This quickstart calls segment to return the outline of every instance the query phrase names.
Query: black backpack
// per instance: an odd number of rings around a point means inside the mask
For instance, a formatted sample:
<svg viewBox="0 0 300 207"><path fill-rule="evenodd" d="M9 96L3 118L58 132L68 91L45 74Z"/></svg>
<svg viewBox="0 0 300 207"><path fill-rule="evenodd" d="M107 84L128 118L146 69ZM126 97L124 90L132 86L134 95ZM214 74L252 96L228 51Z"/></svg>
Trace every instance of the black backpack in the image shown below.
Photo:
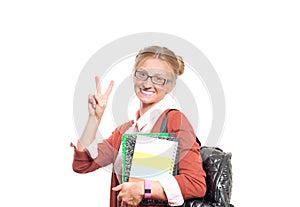
<svg viewBox="0 0 300 207"><path fill-rule="evenodd" d="M200 148L200 153L202 158L203 168L206 173L206 179L207 191L204 198L194 199L185 201L182 207L234 207L230 202L231 193L232 189L232 171L231 158L232 154L224 152L220 149L221 148L204 146ZM163 132L167 133L167 117L169 112L177 109L170 109L163 118L162 124L160 130L163 134ZM196 137L197 143L201 146L200 140Z"/></svg>

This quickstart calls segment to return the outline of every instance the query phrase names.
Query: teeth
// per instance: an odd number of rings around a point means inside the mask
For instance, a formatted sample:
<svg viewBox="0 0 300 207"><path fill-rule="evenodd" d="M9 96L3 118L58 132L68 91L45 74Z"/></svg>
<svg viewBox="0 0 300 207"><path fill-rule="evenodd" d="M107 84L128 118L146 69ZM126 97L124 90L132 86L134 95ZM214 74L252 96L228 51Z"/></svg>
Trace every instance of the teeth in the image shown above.
<svg viewBox="0 0 300 207"><path fill-rule="evenodd" d="M151 91L140 90L142 91L141 92L147 95L151 95L155 93Z"/></svg>

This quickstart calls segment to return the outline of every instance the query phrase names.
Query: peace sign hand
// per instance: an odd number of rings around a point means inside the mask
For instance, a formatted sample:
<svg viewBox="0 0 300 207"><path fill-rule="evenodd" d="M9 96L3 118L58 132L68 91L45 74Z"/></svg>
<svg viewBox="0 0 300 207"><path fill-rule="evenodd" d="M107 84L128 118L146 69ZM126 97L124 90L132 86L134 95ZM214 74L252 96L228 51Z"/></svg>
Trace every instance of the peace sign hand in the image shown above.
<svg viewBox="0 0 300 207"><path fill-rule="evenodd" d="M101 91L100 80L98 76L95 77L96 87L96 92L94 95L90 94L88 100L88 107L89 115L91 116L95 116L96 120L100 122L101 118L103 114L107 104L108 98L112 90L114 83L115 82L111 81L108 88L105 93L101 93Z"/></svg>

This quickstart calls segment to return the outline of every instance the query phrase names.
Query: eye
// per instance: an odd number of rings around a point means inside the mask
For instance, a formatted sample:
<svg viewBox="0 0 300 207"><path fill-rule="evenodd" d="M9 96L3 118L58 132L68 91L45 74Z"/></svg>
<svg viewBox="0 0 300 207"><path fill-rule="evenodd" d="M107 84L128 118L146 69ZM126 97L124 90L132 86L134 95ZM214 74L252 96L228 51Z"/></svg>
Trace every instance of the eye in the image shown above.
<svg viewBox="0 0 300 207"><path fill-rule="evenodd" d="M164 78L156 76L155 75L155 79L158 81L163 81L164 79Z"/></svg>
<svg viewBox="0 0 300 207"><path fill-rule="evenodd" d="M153 76L153 81L158 84L164 84L166 80L165 78L157 76Z"/></svg>
<svg viewBox="0 0 300 207"><path fill-rule="evenodd" d="M148 78L148 74L144 71L142 71L136 70L135 76L139 79L144 80L146 80Z"/></svg>
<svg viewBox="0 0 300 207"><path fill-rule="evenodd" d="M143 71L139 71L139 75L142 77L146 77L147 75L147 73Z"/></svg>

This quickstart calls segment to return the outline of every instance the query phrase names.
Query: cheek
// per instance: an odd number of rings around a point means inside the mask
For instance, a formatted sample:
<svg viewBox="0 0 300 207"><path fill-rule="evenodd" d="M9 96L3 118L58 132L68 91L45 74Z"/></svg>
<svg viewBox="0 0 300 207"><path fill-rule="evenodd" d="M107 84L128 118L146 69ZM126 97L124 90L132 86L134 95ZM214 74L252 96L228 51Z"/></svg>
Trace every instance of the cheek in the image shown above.
<svg viewBox="0 0 300 207"><path fill-rule="evenodd" d="M133 88L136 94L138 94L140 92L140 88L143 88L143 84L145 84L141 81L136 81L136 79L133 83Z"/></svg>
<svg viewBox="0 0 300 207"><path fill-rule="evenodd" d="M156 86L157 91L161 94L165 94L170 92L171 91L171 87L169 85L165 85L163 86Z"/></svg>
<svg viewBox="0 0 300 207"><path fill-rule="evenodd" d="M133 81L134 88L140 87L141 86L141 82L137 81L135 78Z"/></svg>
<svg viewBox="0 0 300 207"><path fill-rule="evenodd" d="M164 97L167 93L166 89L162 88L158 88L156 89L158 97Z"/></svg>
<svg viewBox="0 0 300 207"><path fill-rule="evenodd" d="M165 92L168 93L172 91L174 89L175 85L171 84L167 84L164 89L165 89Z"/></svg>

